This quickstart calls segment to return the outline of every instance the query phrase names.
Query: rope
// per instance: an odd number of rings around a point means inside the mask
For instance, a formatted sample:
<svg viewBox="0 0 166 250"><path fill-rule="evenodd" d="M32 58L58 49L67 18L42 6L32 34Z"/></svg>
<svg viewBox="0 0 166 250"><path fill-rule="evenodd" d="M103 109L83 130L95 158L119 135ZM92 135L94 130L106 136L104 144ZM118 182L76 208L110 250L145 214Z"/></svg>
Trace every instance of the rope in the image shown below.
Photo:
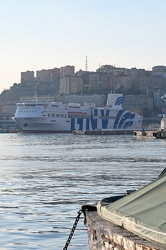
<svg viewBox="0 0 166 250"><path fill-rule="evenodd" d="M65 245L65 248L64 246L63 250L67 250L67 249L69 245L75 230L77 226L79 220L82 213L82 210L79 210L78 212L78 216L76 218L70 233Z"/></svg>
<svg viewBox="0 0 166 250"><path fill-rule="evenodd" d="M92 211L96 211L96 207L91 205L83 205L81 209L81 210L78 211L78 214L76 218L70 233L67 240L64 248L63 249L63 250L67 250L67 249L74 234L74 232L77 226L79 220L82 213L84 214L84 224L86 224L86 215L85 211L87 210Z"/></svg>

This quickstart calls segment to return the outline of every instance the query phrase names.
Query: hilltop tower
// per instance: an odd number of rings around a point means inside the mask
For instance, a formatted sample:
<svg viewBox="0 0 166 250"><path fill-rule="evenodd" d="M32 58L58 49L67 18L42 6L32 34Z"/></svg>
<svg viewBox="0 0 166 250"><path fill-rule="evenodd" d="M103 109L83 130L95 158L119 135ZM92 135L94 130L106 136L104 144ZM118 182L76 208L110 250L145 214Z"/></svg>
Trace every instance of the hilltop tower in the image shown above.
<svg viewBox="0 0 166 250"><path fill-rule="evenodd" d="M88 65L87 56L86 56L85 69L86 73L88 70Z"/></svg>

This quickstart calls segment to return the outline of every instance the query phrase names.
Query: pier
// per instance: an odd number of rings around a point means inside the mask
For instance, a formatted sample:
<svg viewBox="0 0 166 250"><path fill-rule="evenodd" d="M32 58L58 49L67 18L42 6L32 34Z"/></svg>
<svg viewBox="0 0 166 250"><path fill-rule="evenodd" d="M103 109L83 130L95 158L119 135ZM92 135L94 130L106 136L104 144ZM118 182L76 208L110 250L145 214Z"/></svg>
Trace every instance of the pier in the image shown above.
<svg viewBox="0 0 166 250"><path fill-rule="evenodd" d="M89 249L104 250L110 250L114 249L119 250L162 250L166 249L166 215L165 211L166 201L165 191L166 185L166 167L156 179L138 190L131 190L125 194L127 195L105 198L97 203L96 210L88 209L85 210L86 220L85 220L88 232Z"/></svg>
<svg viewBox="0 0 166 250"><path fill-rule="evenodd" d="M147 138L147 137L149 138L164 139L166 139L166 130L161 129L161 130L154 131L153 129L153 131L149 130L145 131L146 130L140 131L133 131L133 134L134 136L144 138L142 137Z"/></svg>
<svg viewBox="0 0 166 250"><path fill-rule="evenodd" d="M102 130L98 129L100 130L87 130L83 131L77 130L79 131L74 130L73 133L75 135L131 135L133 134L133 130Z"/></svg>
<svg viewBox="0 0 166 250"><path fill-rule="evenodd" d="M103 219L98 215L96 211L86 211L86 224L88 232L89 249L92 250L92 249L99 250L110 250L114 249L119 250L165 250L165 247L162 247L148 241L130 232L122 227L118 226Z"/></svg>
<svg viewBox="0 0 166 250"><path fill-rule="evenodd" d="M133 135L137 137L142 137L140 138L145 137L146 138L147 137L152 138L156 138L156 136L157 130L142 130L140 131L133 131Z"/></svg>

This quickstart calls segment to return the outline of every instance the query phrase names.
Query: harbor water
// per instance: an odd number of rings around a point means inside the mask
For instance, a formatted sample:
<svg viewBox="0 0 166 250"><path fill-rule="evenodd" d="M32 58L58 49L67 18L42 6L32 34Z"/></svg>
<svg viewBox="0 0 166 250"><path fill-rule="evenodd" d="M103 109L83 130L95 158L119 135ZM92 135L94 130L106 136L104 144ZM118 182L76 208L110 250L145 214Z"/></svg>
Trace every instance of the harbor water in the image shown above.
<svg viewBox="0 0 166 250"><path fill-rule="evenodd" d="M24 250L33 249L48 250L63 249L67 240L76 217L82 205L95 203L103 198L115 195L124 194L127 190L138 189L155 179L166 166L166 141L152 138L136 138L131 135L113 135L105 136L61 134L9 134L5 133L0 135L0 190L1 197L0 208L0 250L19 249ZM68 248L70 250L88 250L88 239L86 227L83 223L83 217L81 216L73 237Z"/></svg>

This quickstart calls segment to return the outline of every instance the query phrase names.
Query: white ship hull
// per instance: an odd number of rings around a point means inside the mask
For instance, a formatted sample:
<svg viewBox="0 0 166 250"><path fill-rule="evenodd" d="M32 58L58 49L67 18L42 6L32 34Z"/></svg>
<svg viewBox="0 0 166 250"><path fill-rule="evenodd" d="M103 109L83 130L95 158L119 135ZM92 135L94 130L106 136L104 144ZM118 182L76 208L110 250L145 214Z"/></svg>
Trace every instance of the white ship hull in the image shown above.
<svg viewBox="0 0 166 250"><path fill-rule="evenodd" d="M113 105L104 108L98 107L94 107L82 106L78 104L72 104L67 105L60 103L37 103L39 102L17 104L17 108L14 119L18 125L19 125L23 132L59 132L71 132L75 130L97 130L101 129L114 130L137 130L141 129L142 121L142 117L137 114L127 111L121 109L121 103L115 104L116 99L115 98ZM122 95L112 94L117 96L117 99Z"/></svg>

